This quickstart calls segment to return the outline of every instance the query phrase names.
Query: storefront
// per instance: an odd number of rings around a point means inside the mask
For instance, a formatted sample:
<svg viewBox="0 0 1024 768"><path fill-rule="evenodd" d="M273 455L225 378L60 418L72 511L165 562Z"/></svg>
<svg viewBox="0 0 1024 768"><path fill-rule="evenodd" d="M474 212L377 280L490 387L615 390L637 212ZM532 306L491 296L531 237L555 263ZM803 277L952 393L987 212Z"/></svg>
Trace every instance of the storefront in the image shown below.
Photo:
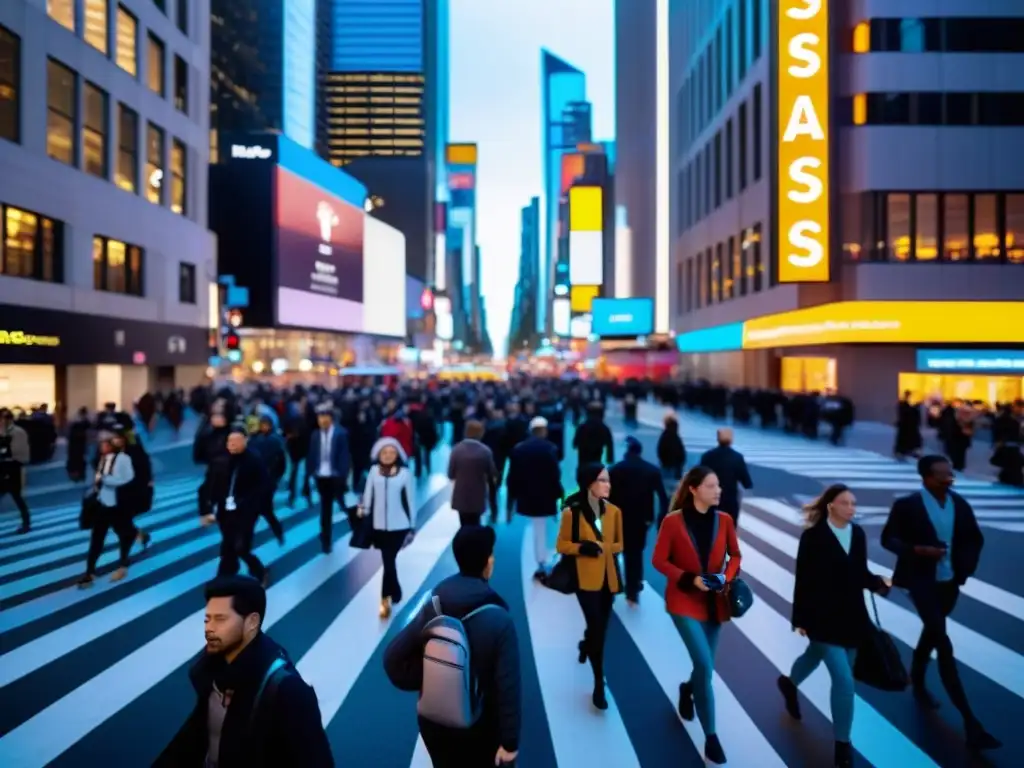
<svg viewBox="0 0 1024 768"><path fill-rule="evenodd" d="M677 338L683 375L739 386L778 388L789 392L838 391L854 400L859 419L890 421L899 395L908 389L924 398L937 396L978 400L989 405L1021 397L1021 361L1024 357L1024 302L878 302L854 301L828 304L683 334Z"/></svg>
<svg viewBox="0 0 1024 768"><path fill-rule="evenodd" d="M209 353L209 331L202 328L133 321L126 319L2 305L0 309L0 406L26 409L46 403L56 413L71 413L83 406L93 410L109 400L125 407L149 390L194 386L204 379Z"/></svg>

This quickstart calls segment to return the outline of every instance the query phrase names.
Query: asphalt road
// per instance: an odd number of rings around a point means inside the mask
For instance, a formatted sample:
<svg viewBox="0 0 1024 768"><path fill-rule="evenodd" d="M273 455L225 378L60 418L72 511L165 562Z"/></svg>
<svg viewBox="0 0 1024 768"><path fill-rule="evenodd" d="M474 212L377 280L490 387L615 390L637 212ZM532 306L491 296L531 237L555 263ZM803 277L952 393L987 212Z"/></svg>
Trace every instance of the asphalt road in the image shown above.
<svg viewBox="0 0 1024 768"><path fill-rule="evenodd" d="M79 592L72 583L82 570L87 536L76 529L80 490L57 490L32 496L36 528L26 536L13 536L17 516L6 501L0 528L0 766L148 766L195 703L185 670L203 644L201 585L216 572L216 534L197 527L195 516L196 473L189 468L187 452L160 458L156 506L142 519L154 543L132 566L128 579ZM407 601L389 622L381 623L376 612L381 578L378 555L345 547L347 525L339 515L333 555L320 555L315 510L281 508L287 534L283 548L261 527L255 544L273 572L266 631L287 647L304 677L314 685L337 763L346 766L429 766L416 731L415 697L393 690L382 672L382 649L435 582L455 571L449 544L459 523L447 504L447 482L442 474L423 479L418 492L420 534L398 560ZM700 766L703 735L695 723L682 724L674 710L678 684L691 670L686 651L663 607L664 580L651 568L639 608L617 601L609 636L606 663L611 707L601 714L589 707L590 671L574 662L583 622L574 601L533 584L532 536L522 520L500 521L493 585L507 600L519 631L523 695L520 768ZM911 490L906 469L883 457L755 431L737 433L736 447L749 455L755 487L746 499L740 523L744 575L756 593L755 607L722 631L715 683L718 731L732 766L830 766L832 748L827 674L820 670L803 685L803 722L786 718L773 681L805 647L789 628L798 503L843 476L854 485L871 541L870 556L879 573L893 561L874 541L893 494ZM982 518L988 542L977 579L970 581L949 625L967 691L983 721L1006 745L980 765L1024 765L1024 585L1019 554L1024 497L998 488L967 485L965 491ZM853 740L862 764L886 768L969 765L957 720L933 670L929 684L944 706L936 713L921 712L908 694L881 693L859 685ZM902 595L878 602L882 621L907 661L920 626ZM713 441L714 423L684 415L682 429L692 464ZM634 431L652 457L658 429L643 425ZM642 417L656 425L663 410L645 405ZM611 417L619 451L627 429ZM568 484L576 465L570 456L564 466ZM435 458L435 470L444 470L445 448ZM113 552L100 561L111 570Z"/></svg>

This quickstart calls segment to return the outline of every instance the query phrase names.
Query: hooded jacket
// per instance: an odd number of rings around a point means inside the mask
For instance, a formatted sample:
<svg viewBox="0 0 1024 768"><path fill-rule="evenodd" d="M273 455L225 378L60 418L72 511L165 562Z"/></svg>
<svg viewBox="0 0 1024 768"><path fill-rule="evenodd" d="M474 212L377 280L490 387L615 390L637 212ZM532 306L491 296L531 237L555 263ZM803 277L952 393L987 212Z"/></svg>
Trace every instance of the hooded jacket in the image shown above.
<svg viewBox="0 0 1024 768"><path fill-rule="evenodd" d="M483 605L493 604L502 607L503 611L490 610L480 613L465 624L470 647L471 669L479 682L482 697L482 716L474 728L480 737L511 752L518 751L521 719L521 695L519 650L516 629L506 603L483 579L458 574L441 581L432 592L439 598L444 614L459 619ZM431 602L427 600L414 619L389 643L384 654L384 668L393 685L404 691L420 691L423 683L423 629L435 615Z"/></svg>
<svg viewBox="0 0 1024 768"><path fill-rule="evenodd" d="M389 531L402 531L415 529L416 517L415 489L412 474L406 465L408 458L399 441L390 437L384 437L376 441L371 450L371 459L374 463L369 471L363 494L362 503L365 514L370 517L374 530ZM384 447L393 447L398 453L396 474L392 475L383 474L379 462L379 454Z"/></svg>

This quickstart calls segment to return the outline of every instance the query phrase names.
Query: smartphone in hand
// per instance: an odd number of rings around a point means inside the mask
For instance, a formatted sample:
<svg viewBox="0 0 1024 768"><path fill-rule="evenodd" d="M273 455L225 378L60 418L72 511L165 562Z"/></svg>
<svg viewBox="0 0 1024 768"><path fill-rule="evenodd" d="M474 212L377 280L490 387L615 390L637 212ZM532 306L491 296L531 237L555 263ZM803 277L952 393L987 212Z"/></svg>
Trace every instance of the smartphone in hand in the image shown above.
<svg viewBox="0 0 1024 768"><path fill-rule="evenodd" d="M723 574L704 574L701 578L710 591L720 591L724 589L725 585L725 579Z"/></svg>

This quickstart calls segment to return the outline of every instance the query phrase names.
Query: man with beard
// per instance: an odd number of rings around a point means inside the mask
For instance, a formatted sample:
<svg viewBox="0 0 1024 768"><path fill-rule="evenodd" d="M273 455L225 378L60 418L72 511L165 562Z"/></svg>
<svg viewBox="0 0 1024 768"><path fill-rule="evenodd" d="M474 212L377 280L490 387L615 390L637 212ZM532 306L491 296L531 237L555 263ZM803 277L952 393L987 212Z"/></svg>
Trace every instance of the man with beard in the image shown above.
<svg viewBox="0 0 1024 768"><path fill-rule="evenodd" d="M158 768L249 768L261 766L302 766L306 768L333 768L334 762L323 726L315 691L303 681L284 649L264 634L261 627L266 611L266 592L253 578L231 575L211 581L205 588L205 651L190 670L189 677L198 698L193 711L154 765Z"/></svg>
<svg viewBox="0 0 1024 768"><path fill-rule="evenodd" d="M245 562L251 575L265 585L269 580L269 571L251 550L257 519L263 512L270 479L259 457L247 447L247 437L244 425L232 426L227 439L227 456L210 465L199 496L206 503L200 508L203 526L218 523L222 536L218 577L238 574L240 560Z"/></svg>

